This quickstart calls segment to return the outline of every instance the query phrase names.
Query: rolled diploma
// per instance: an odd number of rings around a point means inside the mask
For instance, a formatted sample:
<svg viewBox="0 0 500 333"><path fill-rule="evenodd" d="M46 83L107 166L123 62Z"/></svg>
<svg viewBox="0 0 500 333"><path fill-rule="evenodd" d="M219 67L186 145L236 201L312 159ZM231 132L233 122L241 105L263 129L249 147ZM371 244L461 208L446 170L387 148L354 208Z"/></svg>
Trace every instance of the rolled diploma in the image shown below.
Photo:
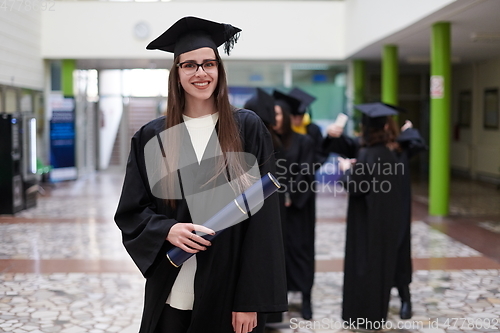
<svg viewBox="0 0 500 333"><path fill-rule="evenodd" d="M348 117L347 115L343 113L339 113L334 123L338 126L343 128L343 126L344 128L348 119Z"/></svg>
<svg viewBox="0 0 500 333"><path fill-rule="evenodd" d="M263 201L280 188L280 184L271 173L268 173L256 182L245 191L206 221L203 226L214 230L221 229L218 225L223 224L227 227L218 231L214 235L204 234L203 238L210 241L228 227L242 221L248 217L248 208L252 213L255 208L259 206ZM189 253L177 247L168 250L166 255L173 266L179 267L195 253Z"/></svg>

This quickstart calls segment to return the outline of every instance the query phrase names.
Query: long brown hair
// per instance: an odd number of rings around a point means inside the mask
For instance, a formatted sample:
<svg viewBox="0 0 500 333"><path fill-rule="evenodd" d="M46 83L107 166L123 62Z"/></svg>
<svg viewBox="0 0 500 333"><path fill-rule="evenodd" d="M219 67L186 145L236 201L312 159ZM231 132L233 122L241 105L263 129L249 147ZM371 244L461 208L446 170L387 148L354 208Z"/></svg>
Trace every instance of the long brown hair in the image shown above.
<svg viewBox="0 0 500 333"><path fill-rule="evenodd" d="M285 149L289 149L291 144L291 140L293 132L291 122L291 114L289 104L281 100L276 100L274 104L281 108L282 113L281 136L281 140L282 144Z"/></svg>
<svg viewBox="0 0 500 333"><path fill-rule="evenodd" d="M362 145L368 147L380 144L384 144L386 145L389 141L389 134L385 127L388 117L379 117L371 118L363 114L362 129Z"/></svg>
<svg viewBox="0 0 500 333"><path fill-rule="evenodd" d="M402 150L399 144L396 140L400 133L400 130L396 121L393 117L389 116L387 122L388 126L387 130L388 134L388 141L387 145L389 149L395 151L399 152Z"/></svg>
<svg viewBox="0 0 500 333"><path fill-rule="evenodd" d="M218 69L218 80L217 85L213 93L214 97L215 109L219 112L217 133L221 151L222 151L222 158L218 158L214 177L209 182L216 178L222 174L229 180L235 181L237 187L234 192L239 194L251 185L251 180L249 175L245 172L246 168L241 154L237 154L243 151L241 134L234 114L236 109L230 105L229 100L225 69L217 50L214 50L216 58L219 62ZM180 56L175 58L169 75L167 107L166 114L166 128L169 129L183 122L182 116L185 106L185 93L179 81L179 74L177 65L180 60ZM179 131L166 131L173 134L168 138L169 142L168 147L163 147L169 152L165 154L172 163L169 162L169 173L167 177L167 193L172 194L174 190L175 178L178 173L170 171L176 170L176 163L179 157L179 153L180 142ZM167 199L168 204L174 208L175 206L175 200L171 199Z"/></svg>

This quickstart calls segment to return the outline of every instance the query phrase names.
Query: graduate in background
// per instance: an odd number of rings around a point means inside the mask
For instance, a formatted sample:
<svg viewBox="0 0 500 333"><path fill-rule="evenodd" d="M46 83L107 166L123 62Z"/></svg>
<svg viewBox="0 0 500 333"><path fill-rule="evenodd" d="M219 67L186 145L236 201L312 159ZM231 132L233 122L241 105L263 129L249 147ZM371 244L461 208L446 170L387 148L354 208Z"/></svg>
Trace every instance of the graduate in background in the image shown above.
<svg viewBox="0 0 500 333"><path fill-rule="evenodd" d="M276 125L275 108L275 101L273 97L262 89L257 87L255 94L245 103L244 108L255 112L261 119L268 130L272 138L275 159L276 163L285 163L286 159L284 154L283 147L280 137L274 129ZM280 203L280 213L283 236L285 235L286 221L285 196L283 191L278 191L278 195Z"/></svg>
<svg viewBox="0 0 500 333"><path fill-rule="evenodd" d="M276 160L283 157L281 153L282 144L277 134L273 128L276 124L275 113L275 102L274 97L269 94L261 88L256 88L256 93L248 100L246 102L244 106L245 109L253 111L260 117L264 124L271 134L275 155Z"/></svg>
<svg viewBox="0 0 500 333"><path fill-rule="evenodd" d="M276 163L286 164L286 160L283 149L283 145L278 134L274 129L276 125L275 106L275 101L273 97L262 89L257 87L255 94L245 103L244 108L255 112L261 119L271 134L273 145ZM279 189L278 193L280 208L281 225L283 236L283 240L286 241L287 210L285 206L285 192ZM283 313L277 311L276 313L268 314L266 322L269 323L279 323L283 321Z"/></svg>
<svg viewBox="0 0 500 333"><path fill-rule="evenodd" d="M398 237L398 251L397 264L394 281L394 285L397 289L401 300L400 315L400 319L410 319L412 316L411 295L409 285L412 280L411 235L411 204L412 200L411 191L411 182L410 159L426 149L427 147L424 140L417 129L413 128L413 124L407 119L400 132L393 118L389 116L387 125L388 137L387 147L395 154L398 163L403 166L403 170L398 174L401 176L402 192L402 204L399 236ZM328 126L327 131L328 136L325 140L324 147L325 150L339 154L347 158L356 158L359 150L362 144L362 137L351 138L343 134L343 126L334 123ZM399 112L405 112L404 110L388 105L390 107Z"/></svg>
<svg viewBox="0 0 500 333"><path fill-rule="evenodd" d="M275 90L273 94L276 101L275 111L276 115L276 124L274 128L281 138L285 161L277 161L277 173L279 180L283 180L285 192L285 205L287 210L285 246L285 251L287 278L287 287L289 291L300 291L302 295L302 317L308 320L312 318L311 294L314 280L315 266L315 251L314 247L315 237L315 218L310 203L314 195L312 185L314 178L314 170L312 170L314 161L314 143L309 136L296 133L291 128L291 110L297 110L301 101Z"/></svg>
<svg viewBox="0 0 500 333"><path fill-rule="evenodd" d="M315 157L314 164L316 170L328 159L328 153L325 153L322 148L324 138L319 126L312 122L311 115L307 112L310 106L317 98L298 88L294 88L287 94L301 101L299 108L292 110L292 129L299 134L306 134L313 139L315 147Z"/></svg>
<svg viewBox="0 0 500 333"><path fill-rule="evenodd" d="M277 195L270 196L259 210L248 219L227 229L210 243L194 232L213 233L210 229L193 223L199 211L192 211L202 205L204 210L218 210L211 204L218 199L214 196L204 200L196 200L198 194L211 193L230 181L239 189L246 189L251 182L246 171L246 163L238 152L244 152L254 156L261 175L268 172L276 173L270 134L260 119L253 112L232 107L229 103L225 70L217 49L222 43L228 55L237 38L238 28L193 17L184 17L146 47L174 53L174 61L169 76L169 91L166 117L161 117L143 126L133 137L121 197L114 219L121 230L125 247L146 279L144 307L140 333L235 333L264 332L265 313L287 311L284 256ZM166 257L166 252L175 246L195 254L180 267L174 267ZM151 186L150 172L157 171L149 166L155 157L162 163L155 166L185 165L185 167L166 170L166 176ZM159 188L180 196L162 198L156 195ZM156 156L148 155L148 149L157 145L161 148ZM174 128L179 131L172 136L166 135ZM210 159L216 147L220 153Z"/></svg>
<svg viewBox="0 0 500 333"><path fill-rule="evenodd" d="M400 319L410 319L412 315L411 295L409 285L412 280L411 238L411 210L412 202L410 162L411 158L427 149L425 142L417 129L413 128L413 123L407 119L399 134L397 126L392 118L389 121L389 126L390 138L389 147L393 152L398 160L404 167L402 177L402 212L401 227L398 240L398 252L397 265L394 285L398 290L399 295L401 299Z"/></svg>
<svg viewBox="0 0 500 333"><path fill-rule="evenodd" d="M391 289L393 285L396 267L401 214L401 179L398 174L397 159L387 146L388 140L387 129L387 116L397 112L368 112L364 111L362 121L362 145L357 154L355 165L348 159L340 159L339 168L345 172L344 184L349 194L344 269L342 320L358 322L360 329L375 329L370 324L364 325L363 320L379 324L387 318Z"/></svg>

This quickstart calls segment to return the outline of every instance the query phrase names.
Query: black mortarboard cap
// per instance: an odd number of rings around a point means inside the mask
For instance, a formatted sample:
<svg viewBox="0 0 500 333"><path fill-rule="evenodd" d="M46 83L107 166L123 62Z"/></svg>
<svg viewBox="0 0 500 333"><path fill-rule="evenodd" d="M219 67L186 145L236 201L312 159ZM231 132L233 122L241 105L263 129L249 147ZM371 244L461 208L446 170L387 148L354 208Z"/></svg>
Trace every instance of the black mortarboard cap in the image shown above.
<svg viewBox="0 0 500 333"><path fill-rule="evenodd" d="M371 118L396 115L399 113L393 107L383 103L379 102L374 102L376 103L371 103L361 104L355 105L356 110L357 109L367 116Z"/></svg>
<svg viewBox="0 0 500 333"><path fill-rule="evenodd" d="M150 43L146 48L150 50L158 49L164 51L174 53L174 58L183 53L205 47L213 48L217 52L217 48L223 44L225 53L229 54L234 45L238 40L240 29L228 24L219 23L195 17L183 17L175 23L161 35Z"/></svg>
<svg viewBox="0 0 500 333"><path fill-rule="evenodd" d="M275 102L274 98L263 90L259 88L256 89L256 94L253 96L245 103L244 108L250 110L254 111L262 120L266 125L270 125L274 126L276 123L275 112L274 105L275 107Z"/></svg>
<svg viewBox="0 0 500 333"><path fill-rule="evenodd" d="M301 101L301 104L298 110L298 115L306 113L307 109L316 99L317 98L313 96L302 90L298 88L293 88L289 93L289 95Z"/></svg>
<svg viewBox="0 0 500 333"><path fill-rule="evenodd" d="M355 105L355 108L359 110L363 113L362 122L364 126L375 128L383 128L387 121L387 116L397 115L398 113L393 107L383 103L379 102L371 103L361 104Z"/></svg>
<svg viewBox="0 0 500 333"><path fill-rule="evenodd" d="M273 92L273 96L275 100L279 100L284 102L288 105L290 109L290 113L294 115L299 114L298 110L299 110L301 104L301 100L298 99L289 95L279 92L281 91L274 90Z"/></svg>

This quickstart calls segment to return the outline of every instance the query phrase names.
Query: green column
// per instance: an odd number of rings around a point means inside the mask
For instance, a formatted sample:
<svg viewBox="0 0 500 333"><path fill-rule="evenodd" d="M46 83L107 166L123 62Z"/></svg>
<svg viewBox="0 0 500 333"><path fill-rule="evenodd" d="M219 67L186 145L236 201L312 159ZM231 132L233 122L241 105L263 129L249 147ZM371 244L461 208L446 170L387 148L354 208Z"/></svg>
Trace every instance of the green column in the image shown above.
<svg viewBox="0 0 500 333"><path fill-rule="evenodd" d="M353 102L356 106L356 104L362 104L364 101L364 97L365 75L365 61L361 60L353 60L353 65L354 91Z"/></svg>
<svg viewBox="0 0 500 333"><path fill-rule="evenodd" d="M74 95L73 90L73 72L76 68L76 60L70 59L63 59L62 62L62 72L61 76L62 80L62 91L64 96L70 97Z"/></svg>
<svg viewBox="0 0 500 333"><path fill-rule="evenodd" d="M450 164L449 154L450 150L450 112L451 90L451 57L450 22L437 22L432 27L431 50L431 97L430 120L430 160L429 199L429 214L435 216L446 216L449 211Z"/></svg>
<svg viewBox="0 0 500 333"><path fill-rule="evenodd" d="M383 49L382 60L382 102L394 105L398 105L398 50L397 46L393 45L385 45Z"/></svg>

